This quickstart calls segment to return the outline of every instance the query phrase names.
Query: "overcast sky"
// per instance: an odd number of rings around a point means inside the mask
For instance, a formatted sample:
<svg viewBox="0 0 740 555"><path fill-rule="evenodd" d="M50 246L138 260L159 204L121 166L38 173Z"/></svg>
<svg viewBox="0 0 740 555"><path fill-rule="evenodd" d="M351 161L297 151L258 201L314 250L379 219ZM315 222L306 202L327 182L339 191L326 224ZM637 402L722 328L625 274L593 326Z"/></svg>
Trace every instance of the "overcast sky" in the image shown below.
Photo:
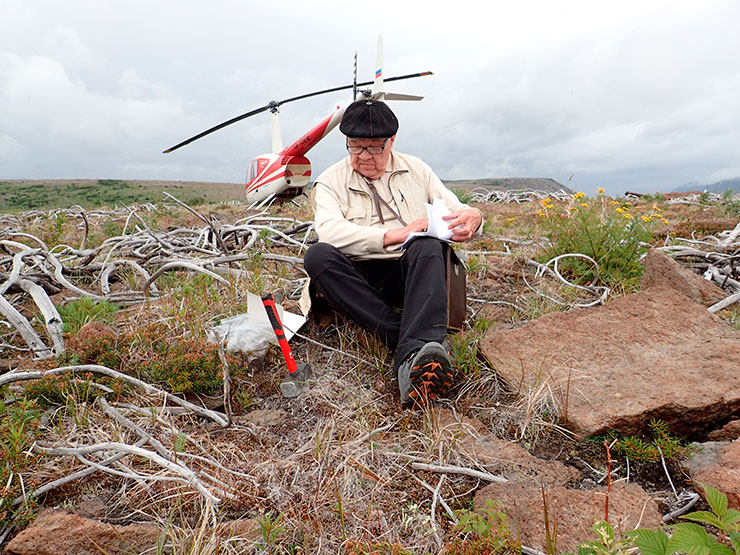
<svg viewBox="0 0 740 555"><path fill-rule="evenodd" d="M385 77L429 70L435 75L386 86L387 90L425 95L425 101L392 104L401 123L395 149L423 157L443 179L494 177L550 177L590 194L603 185L609 193L664 190L689 182L704 184L740 175L740 8L738 0L601 0L375 1L371 2L244 0L203 1L0 0L0 178L102 178L242 182L250 159L271 149L271 122L268 112L248 119L166 155L161 151L215 124L272 101L351 82L354 51L358 52L361 81L373 77L377 33L384 33ZM284 143L295 139L352 96L341 92L284 105L280 116ZM315 175L345 153L342 135L337 130L309 153Z"/></svg>

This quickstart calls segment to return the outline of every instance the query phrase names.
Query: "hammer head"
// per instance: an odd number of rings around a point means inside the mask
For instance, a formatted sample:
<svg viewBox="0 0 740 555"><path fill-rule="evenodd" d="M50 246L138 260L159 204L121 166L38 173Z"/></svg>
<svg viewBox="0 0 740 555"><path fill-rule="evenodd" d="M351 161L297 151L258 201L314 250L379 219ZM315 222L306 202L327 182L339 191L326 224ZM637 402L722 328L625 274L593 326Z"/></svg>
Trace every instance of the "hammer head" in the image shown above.
<svg viewBox="0 0 740 555"><path fill-rule="evenodd" d="M288 398L293 398L298 396L309 380L312 376L312 370L310 364L306 363L301 363L295 372L291 373L281 382L280 386L283 397Z"/></svg>

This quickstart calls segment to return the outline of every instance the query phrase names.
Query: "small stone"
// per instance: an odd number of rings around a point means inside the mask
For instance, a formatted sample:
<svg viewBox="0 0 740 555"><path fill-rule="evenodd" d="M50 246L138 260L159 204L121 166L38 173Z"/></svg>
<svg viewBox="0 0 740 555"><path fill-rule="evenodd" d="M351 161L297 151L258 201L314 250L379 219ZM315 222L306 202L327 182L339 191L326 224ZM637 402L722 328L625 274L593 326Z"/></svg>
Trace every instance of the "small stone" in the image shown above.
<svg viewBox="0 0 740 555"><path fill-rule="evenodd" d="M250 412L245 415L236 416L234 419L235 423L240 424L251 424L263 427L270 427L282 423L288 416L284 410L276 409L258 409Z"/></svg>
<svg viewBox="0 0 740 555"><path fill-rule="evenodd" d="M740 438L740 420L733 420L722 427L721 429L713 431L707 435L707 441L731 441Z"/></svg>
<svg viewBox="0 0 740 555"><path fill-rule="evenodd" d="M697 492L704 494L701 484L705 484L714 487L727 496L729 505L732 509L740 509L740 439L730 442L709 442L692 445L700 447L700 451L682 463L683 468L688 472Z"/></svg>
<svg viewBox="0 0 740 555"><path fill-rule="evenodd" d="M448 444L454 444L459 453L465 455L478 465L482 465L490 473L501 476L511 481L518 480L531 480L535 483L543 483L547 485L564 485L579 478L580 474L577 470L558 461L548 461L532 455L516 443L500 439L492 435L480 420L461 416L448 409L436 408L431 411L430 425L436 433L440 440Z"/></svg>

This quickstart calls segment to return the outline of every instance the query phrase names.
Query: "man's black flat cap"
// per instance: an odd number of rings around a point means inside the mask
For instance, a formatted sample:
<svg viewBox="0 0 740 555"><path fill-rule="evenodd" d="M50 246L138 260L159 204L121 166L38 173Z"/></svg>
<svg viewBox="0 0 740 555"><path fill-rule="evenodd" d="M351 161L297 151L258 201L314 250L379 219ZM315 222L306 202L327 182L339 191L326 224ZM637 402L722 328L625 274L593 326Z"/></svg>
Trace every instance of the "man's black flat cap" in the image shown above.
<svg viewBox="0 0 740 555"><path fill-rule="evenodd" d="M384 102L373 100L361 100L353 103L346 109L339 130L348 137L361 138L387 138L396 134L398 127L398 120L389 107Z"/></svg>

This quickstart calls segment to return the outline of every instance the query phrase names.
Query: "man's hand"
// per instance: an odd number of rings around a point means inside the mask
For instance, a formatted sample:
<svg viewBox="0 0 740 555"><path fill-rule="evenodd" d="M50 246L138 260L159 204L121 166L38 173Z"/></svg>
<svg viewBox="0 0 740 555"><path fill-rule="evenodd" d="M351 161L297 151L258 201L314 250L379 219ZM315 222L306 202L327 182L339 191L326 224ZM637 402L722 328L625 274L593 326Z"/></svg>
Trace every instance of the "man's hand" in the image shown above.
<svg viewBox="0 0 740 555"><path fill-rule="evenodd" d="M418 232L425 231L428 227L428 220L425 218L421 218L401 228L389 230L384 234L383 246L386 247L403 243L411 232Z"/></svg>
<svg viewBox="0 0 740 555"><path fill-rule="evenodd" d="M480 226L482 222L482 215L480 211L474 208L464 208L442 217L444 220L449 222L448 229L453 230L452 241L461 242L469 240L473 237Z"/></svg>

